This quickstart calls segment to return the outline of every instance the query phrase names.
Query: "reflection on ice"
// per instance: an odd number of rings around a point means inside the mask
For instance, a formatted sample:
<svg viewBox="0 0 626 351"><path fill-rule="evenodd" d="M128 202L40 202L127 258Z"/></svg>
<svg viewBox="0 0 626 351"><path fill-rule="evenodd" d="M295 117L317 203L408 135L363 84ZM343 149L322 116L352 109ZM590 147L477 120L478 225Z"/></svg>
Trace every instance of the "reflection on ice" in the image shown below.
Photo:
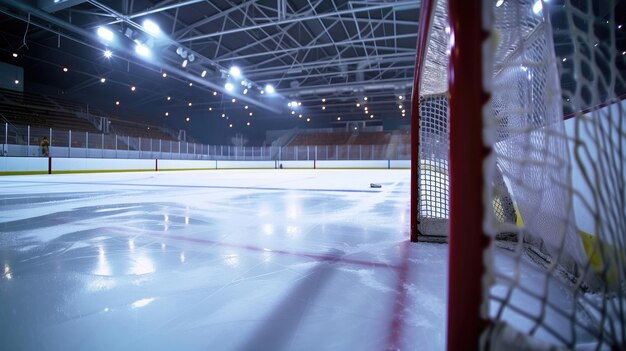
<svg viewBox="0 0 626 351"><path fill-rule="evenodd" d="M155 298L151 297L153 298L146 298L138 300L132 303L131 307L135 309L139 308L144 307L149 304L155 300Z"/></svg>
<svg viewBox="0 0 626 351"><path fill-rule="evenodd" d="M407 241L408 171L266 171L227 171L161 172L139 177L135 174L56 175L0 178L0 197L9 195L38 205L19 208L0 201L0 231L0 349L117 350L350 350L413 349L443 349L444 313L426 313L421 291L405 302L406 315L393 313L403 287L426 287L445 301L445 246L416 245L411 247L410 259L430 258L419 264L409 264L407 273L399 274L405 258L396 248ZM405 326L397 341L389 342L395 325ZM371 182L393 184L380 192L369 189ZM63 193L64 201L47 201L54 193ZM429 320L425 325L411 322L418 318ZM439 257L443 262L430 263L432 257Z"/></svg>

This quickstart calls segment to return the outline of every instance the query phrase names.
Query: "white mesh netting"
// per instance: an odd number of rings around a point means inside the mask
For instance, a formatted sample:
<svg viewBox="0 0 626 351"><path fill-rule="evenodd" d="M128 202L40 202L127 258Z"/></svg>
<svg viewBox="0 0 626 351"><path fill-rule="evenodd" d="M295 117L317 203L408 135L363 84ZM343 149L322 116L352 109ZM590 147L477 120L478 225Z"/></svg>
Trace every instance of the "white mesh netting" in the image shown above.
<svg viewBox="0 0 626 351"><path fill-rule="evenodd" d="M490 59L486 59L483 69L494 72L490 81L482 83L491 93L490 106L483 117L485 144L493 149L485 164L485 185L490 195L485 201L485 233L495 239L488 253L488 285L485 289L485 301L491 326L482 345L493 350L509 347L534 349L551 345L564 348L624 349L626 344L626 178L624 150L626 146L625 105L618 92L624 88L624 56L617 47L615 13L616 6L612 0L600 3L588 0L568 1L550 8L535 0L485 1L491 26ZM424 66L420 70L420 118L419 227L421 236L446 238L448 212L448 152L447 137L440 134L448 129L449 118L445 99L447 88L441 84L447 77L449 34L446 1L438 1L435 7ZM569 37L569 54L555 55L554 35ZM559 29L551 25L549 10L558 17ZM564 113L576 112L574 118L565 121Z"/></svg>

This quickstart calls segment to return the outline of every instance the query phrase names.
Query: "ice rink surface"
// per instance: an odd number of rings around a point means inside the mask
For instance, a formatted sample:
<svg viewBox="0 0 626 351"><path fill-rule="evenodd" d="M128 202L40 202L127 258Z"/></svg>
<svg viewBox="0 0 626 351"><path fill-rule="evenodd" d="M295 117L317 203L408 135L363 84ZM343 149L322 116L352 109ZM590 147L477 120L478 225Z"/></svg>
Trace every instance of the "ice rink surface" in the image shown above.
<svg viewBox="0 0 626 351"><path fill-rule="evenodd" d="M409 244L409 170L224 170L204 171L7 176L0 179L0 350L442 350L445 345L446 258L447 244ZM382 184L380 189L370 188L370 183Z"/></svg>

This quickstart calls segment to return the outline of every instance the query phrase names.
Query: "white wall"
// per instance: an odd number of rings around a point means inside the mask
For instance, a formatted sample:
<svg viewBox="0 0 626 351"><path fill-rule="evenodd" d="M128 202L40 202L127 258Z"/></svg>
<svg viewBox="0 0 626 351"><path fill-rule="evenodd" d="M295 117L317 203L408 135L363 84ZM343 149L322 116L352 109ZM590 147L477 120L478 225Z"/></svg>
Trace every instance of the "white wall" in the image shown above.
<svg viewBox="0 0 626 351"><path fill-rule="evenodd" d="M284 169L313 169L314 167L314 161L279 161L278 164L282 164L282 165Z"/></svg>
<svg viewBox="0 0 626 351"><path fill-rule="evenodd" d="M213 160L178 160L158 159L158 170L164 170L187 169L217 169L217 161Z"/></svg>
<svg viewBox="0 0 626 351"><path fill-rule="evenodd" d="M366 161L346 160L303 161L279 161L270 160L262 161L204 160L195 160L145 159L104 158L52 157L52 172L108 171L155 170L158 161L158 170L195 169L271 169L278 168L280 164L286 169L325 169L341 168L345 169L370 168L375 169L400 168L410 168L410 161L370 160ZM0 172L21 172L48 171L48 159L41 157L0 157ZM122 152L128 154L127 151L118 151L118 158ZM84 149L71 149L75 151L84 151Z"/></svg>
<svg viewBox="0 0 626 351"><path fill-rule="evenodd" d="M607 174L598 174L599 179L595 179L594 168L600 172L597 143L592 135L595 131L589 129L590 123L584 123L587 128L580 128L577 136L575 130L576 120L572 118L564 122L569 142L569 148L572 167L572 184L575 191L573 199L573 204L577 228L588 233L595 234L595 224L591 210L584 204L585 200L589 205L594 206L594 193L600 193L602 198L609 202L611 197L619 196L619 194L613 193L609 190L603 189L601 185L607 182L605 177L612 176ZM620 104L614 104L596 111L591 114L586 114L584 118L590 118L598 127L602 126L606 130L611 130L608 125L612 124L614 133L610 138L614 143L618 140L624 141L624 136L617 135L617 127L620 121L619 109L623 114L626 109L626 100L622 100ZM619 155L617 150L608 157L614 160L614 167L620 165L624 155ZM573 140L576 138L584 142L584 147L578 149L578 162L576 157ZM626 185L626 174L622 174L622 180L619 176L613 177L612 182L621 182ZM586 182L584 176L584 170L591 179L591 185ZM603 218L607 218L608 214L599 208L598 212ZM607 143L609 141L604 139L599 142ZM607 148L603 147L603 152L608 152ZM606 165L602 168L606 169ZM617 191L619 189L611 189Z"/></svg>
<svg viewBox="0 0 626 351"><path fill-rule="evenodd" d="M364 160L360 161L356 160L336 160L338 161L330 160L317 160L316 163L316 168L320 169L329 168L383 168L385 169L389 167L389 164L387 160Z"/></svg>
<svg viewBox="0 0 626 351"><path fill-rule="evenodd" d="M48 173L48 158L42 157L0 157L0 173L7 172L43 172Z"/></svg>
<svg viewBox="0 0 626 351"><path fill-rule="evenodd" d="M275 161L272 160L268 161L229 161L226 160L222 161L217 161L217 169L241 169L245 168L252 169L259 169L263 168L274 169L276 165Z"/></svg>
<svg viewBox="0 0 626 351"><path fill-rule="evenodd" d="M88 158L52 158L52 172L77 171L91 171L132 170L155 170L155 159L110 159Z"/></svg>

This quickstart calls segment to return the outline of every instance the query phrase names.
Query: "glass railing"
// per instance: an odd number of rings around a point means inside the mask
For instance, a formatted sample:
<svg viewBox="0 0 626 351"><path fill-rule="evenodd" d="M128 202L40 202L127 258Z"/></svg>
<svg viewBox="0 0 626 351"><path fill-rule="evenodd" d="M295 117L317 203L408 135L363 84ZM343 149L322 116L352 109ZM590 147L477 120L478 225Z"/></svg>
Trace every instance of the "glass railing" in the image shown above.
<svg viewBox="0 0 626 351"><path fill-rule="evenodd" d="M410 145L405 143L394 143L383 145L325 145L275 146L249 146L209 145L197 143L88 132L19 126L6 123L0 125L0 156L43 157L40 142L45 135L49 141L49 156L57 157L122 158L224 160L410 160Z"/></svg>

